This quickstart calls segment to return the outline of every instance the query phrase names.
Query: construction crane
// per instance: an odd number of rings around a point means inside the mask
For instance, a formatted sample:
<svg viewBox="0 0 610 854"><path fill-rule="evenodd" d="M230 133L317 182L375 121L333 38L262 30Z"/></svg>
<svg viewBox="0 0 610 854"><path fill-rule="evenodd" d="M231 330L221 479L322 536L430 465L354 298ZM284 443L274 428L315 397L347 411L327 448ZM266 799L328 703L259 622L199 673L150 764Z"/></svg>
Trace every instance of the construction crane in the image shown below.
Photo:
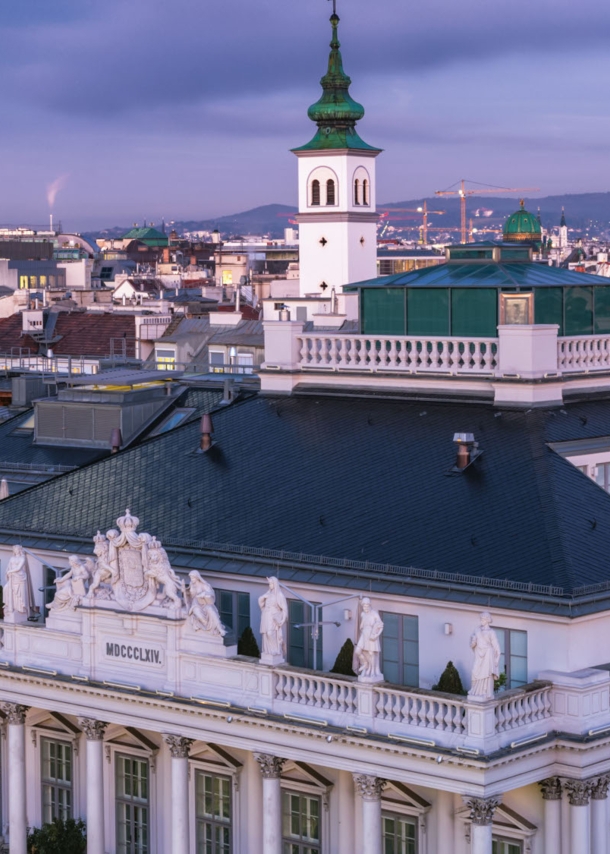
<svg viewBox="0 0 610 854"><path fill-rule="evenodd" d="M439 191L435 191L435 195L442 196L449 196L456 195L460 197L461 229L461 242L466 244L467 233L466 200L467 196L487 194L526 192L536 192L540 188L515 188L493 187L490 185L479 184L478 187L484 187L487 189L466 189L465 184L465 180L461 179L459 189L450 189ZM478 183L470 181L469 183Z"/></svg>
<svg viewBox="0 0 610 854"><path fill-rule="evenodd" d="M423 205L416 208L406 208L392 207L380 208L381 215L380 219L388 219L390 214L401 213L399 212L422 213L422 225L420 226L421 242L425 245L427 244L428 232L429 228L428 223L428 214L437 214L441 215L446 213L446 211L438 210L428 210L427 201L424 200Z"/></svg>

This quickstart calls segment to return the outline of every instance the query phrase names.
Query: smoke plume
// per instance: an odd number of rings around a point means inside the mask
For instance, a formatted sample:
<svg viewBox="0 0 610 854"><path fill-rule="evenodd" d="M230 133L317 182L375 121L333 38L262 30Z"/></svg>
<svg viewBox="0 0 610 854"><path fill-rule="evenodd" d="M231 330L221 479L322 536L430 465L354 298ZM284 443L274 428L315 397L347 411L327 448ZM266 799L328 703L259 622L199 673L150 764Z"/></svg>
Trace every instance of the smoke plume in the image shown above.
<svg viewBox="0 0 610 854"><path fill-rule="evenodd" d="M52 183L47 186L47 199L50 210L53 210L58 193L65 187L69 176L68 174L64 174L55 179Z"/></svg>

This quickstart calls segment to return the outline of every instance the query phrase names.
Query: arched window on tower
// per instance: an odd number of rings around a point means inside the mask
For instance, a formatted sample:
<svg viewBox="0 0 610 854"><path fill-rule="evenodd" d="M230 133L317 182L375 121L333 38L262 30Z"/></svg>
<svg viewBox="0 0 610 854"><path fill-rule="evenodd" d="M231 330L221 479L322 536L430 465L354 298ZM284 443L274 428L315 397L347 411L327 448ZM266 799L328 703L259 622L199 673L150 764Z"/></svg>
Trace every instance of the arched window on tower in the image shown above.
<svg viewBox="0 0 610 854"><path fill-rule="evenodd" d="M368 180L364 179L362 183L363 197L363 205L369 206L369 184Z"/></svg>
<svg viewBox="0 0 610 854"><path fill-rule="evenodd" d="M311 186L311 206L319 206L321 202L320 201L320 184L319 180L313 180Z"/></svg>
<svg viewBox="0 0 610 854"><path fill-rule="evenodd" d="M360 198L360 182L357 178L354 183L354 205L357 206L361 205Z"/></svg>
<svg viewBox="0 0 610 854"><path fill-rule="evenodd" d="M332 178L326 181L326 206L333 206L336 204L335 197L335 182Z"/></svg>

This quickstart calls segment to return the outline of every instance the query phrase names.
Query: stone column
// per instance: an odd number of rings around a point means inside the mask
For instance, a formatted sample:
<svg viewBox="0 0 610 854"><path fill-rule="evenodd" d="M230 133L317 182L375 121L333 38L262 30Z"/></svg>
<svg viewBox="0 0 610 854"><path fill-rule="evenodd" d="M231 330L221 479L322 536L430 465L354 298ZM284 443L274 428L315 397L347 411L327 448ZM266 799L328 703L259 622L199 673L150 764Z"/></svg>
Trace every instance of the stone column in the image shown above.
<svg viewBox="0 0 610 854"><path fill-rule="evenodd" d="M595 854L608 854L608 841L607 836L608 814L608 791L610 784L610 774L606 774L597 778L593 778L590 782L592 783L591 794L592 803L591 807L592 813L592 851Z"/></svg>
<svg viewBox="0 0 610 854"><path fill-rule="evenodd" d="M282 809L281 786L281 772L286 760L267 754L255 754L255 758L259 765L263 781L263 814L262 818L263 840L263 854L282 854Z"/></svg>
<svg viewBox="0 0 610 854"><path fill-rule="evenodd" d="M567 792L570 805L570 852L578 852L578 854L591 854L590 837L590 808L591 782L587 780L566 780L564 785Z"/></svg>
<svg viewBox="0 0 610 854"><path fill-rule="evenodd" d="M542 780L539 784L544 802L544 854L561 854L562 839L561 826L561 814L562 786L559 777L553 777Z"/></svg>
<svg viewBox="0 0 610 854"><path fill-rule="evenodd" d="M9 812L9 848L10 854L26 854L27 845L26 776L25 741L25 719L28 710L27 706L10 703L2 703L2 710L6 716L8 725L7 741L8 745L8 790Z"/></svg>
<svg viewBox="0 0 610 854"><path fill-rule="evenodd" d="M171 822L172 854L189 854L189 802L188 779L189 768L188 761L190 747L194 740L175 735L165 735L164 739L168 746L171 754Z"/></svg>
<svg viewBox="0 0 610 854"><path fill-rule="evenodd" d="M388 781L378 777L361 774L353 774L356 790L363 800L362 817L363 824L362 843L362 851L366 854L382 854L382 839L381 794Z"/></svg>
<svg viewBox="0 0 610 854"><path fill-rule="evenodd" d="M87 854L105 854L105 824L104 801L103 760L103 744L104 734L107 724L94 719L83 718L78 721L86 737L86 792Z"/></svg>
<svg viewBox="0 0 610 854"><path fill-rule="evenodd" d="M472 854L492 854L492 831L493 817L495 810L499 805L501 801L499 797L480 798L473 797L465 799L466 806L470 809L470 817L472 824Z"/></svg>

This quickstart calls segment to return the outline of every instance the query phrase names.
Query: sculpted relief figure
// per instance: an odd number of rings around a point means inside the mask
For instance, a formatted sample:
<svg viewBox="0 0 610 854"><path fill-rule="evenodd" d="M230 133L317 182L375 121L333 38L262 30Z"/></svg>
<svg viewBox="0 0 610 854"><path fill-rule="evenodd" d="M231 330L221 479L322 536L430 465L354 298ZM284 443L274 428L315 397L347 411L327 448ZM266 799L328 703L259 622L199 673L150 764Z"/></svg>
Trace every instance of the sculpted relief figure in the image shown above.
<svg viewBox="0 0 610 854"><path fill-rule="evenodd" d="M92 575L93 579L90 585L86 599L93 599L103 595L107 598L111 598L112 594L110 589L106 586L101 589L101 584L112 585L118 582L119 578L118 572L116 566L111 566L109 560L109 542L105 536L98 530L94 538L94 553L96 557L95 566Z"/></svg>
<svg viewBox="0 0 610 854"><path fill-rule="evenodd" d="M145 579L153 580L157 587L163 585L163 592L159 595L162 601L167 598L174 609L181 610L183 605L179 592L181 585L180 580L171 566L167 554L160 541L153 537L147 548L148 565L144 575Z"/></svg>
<svg viewBox="0 0 610 854"><path fill-rule="evenodd" d="M21 545L13 545L13 552L7 567L4 591L4 611L5 617L11 618L15 621L27 619L33 612L34 602L32 586L26 556Z"/></svg>
<svg viewBox="0 0 610 854"><path fill-rule="evenodd" d="M224 637L227 632L220 619L218 611L215 605L215 594L210 584L202 578L198 571L194 570L189 573L190 585L185 591L185 597L189 603L188 614L190 623L197 632L201 630L215 637Z"/></svg>
<svg viewBox="0 0 610 854"><path fill-rule="evenodd" d="M491 699L494 695L494 681L499 675L499 665L501 652L497 636L494 630L490 628L492 622L492 618L488 611L480 614L480 625L472 635L470 644L474 654L474 662L472 671L471 688L468 696L484 699Z"/></svg>
<svg viewBox="0 0 610 854"><path fill-rule="evenodd" d="M286 599L280 588L278 577L271 577L267 579L270 589L260 597L258 601L261 612L260 630L262 639L262 651L261 662L275 664L285 660L286 651L284 637L284 626L288 618L288 607Z"/></svg>
<svg viewBox="0 0 610 854"><path fill-rule="evenodd" d="M87 593L86 585L89 580L89 572L87 568L75 554L69 557L69 571L62 576L55 579L55 583L57 591L53 600L47 607L51 610L57 611L61 610L70 609L74 610L81 602L85 597Z"/></svg>
<svg viewBox="0 0 610 854"><path fill-rule="evenodd" d="M359 682L372 682L383 681L383 675L380 668L380 653L381 647L380 640L384 626L378 611L372 608L371 600L366 596L362 600L362 607L360 619L360 634L354 652L354 662L353 669L358 675Z"/></svg>

